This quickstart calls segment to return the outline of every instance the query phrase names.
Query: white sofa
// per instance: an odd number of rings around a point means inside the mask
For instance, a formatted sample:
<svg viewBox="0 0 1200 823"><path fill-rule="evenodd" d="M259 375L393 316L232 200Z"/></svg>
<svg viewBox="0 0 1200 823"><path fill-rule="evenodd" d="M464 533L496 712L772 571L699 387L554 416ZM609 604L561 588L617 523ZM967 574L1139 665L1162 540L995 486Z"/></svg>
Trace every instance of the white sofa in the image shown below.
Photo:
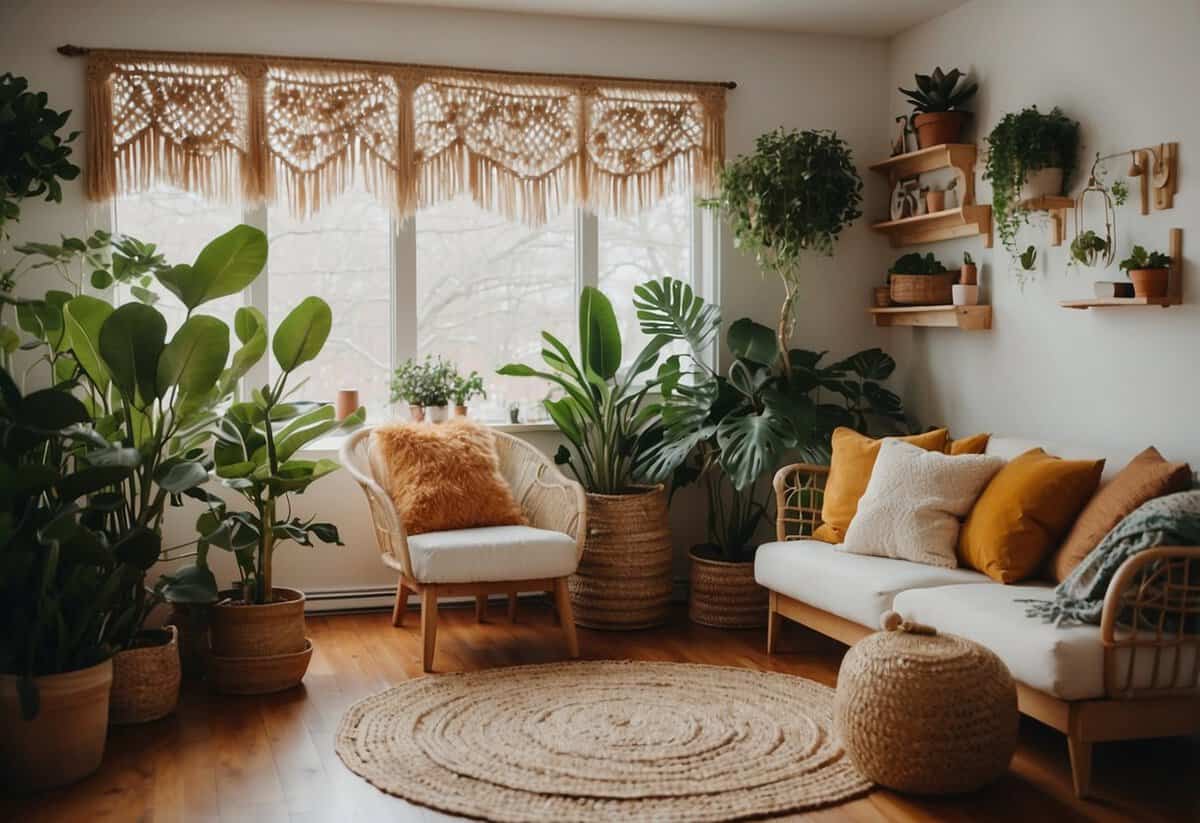
<svg viewBox="0 0 1200 823"><path fill-rule="evenodd" d="M892 608L907 618L974 640L1002 658L1017 682L1021 711L1067 734L1075 792L1082 797L1090 793L1091 747L1094 742L1200 732L1200 634L1155 630L1131 632L1117 618L1135 608L1153 624L1163 615L1180 616L1180 586L1190 586L1191 598L1200 597L1200 580L1195 579L1200 547L1164 547L1144 552L1126 562L1114 579L1106 597L1102 625L1058 627L1026 614L1026 599L1050 599L1053 586L1049 582L1027 581L1019 585L1003 585L972 569L944 569L891 558L851 554L807 537L820 523L821 498L828 467L794 464L776 474L777 540L757 549L755 579L771 592L767 651L775 653L783 619L790 619L850 645L878 628L880 614ZM1066 458L1102 457L1094 451L1007 438L991 438L987 452L1009 459L1038 446ZM1109 455L1102 484L1123 468L1132 455Z"/></svg>

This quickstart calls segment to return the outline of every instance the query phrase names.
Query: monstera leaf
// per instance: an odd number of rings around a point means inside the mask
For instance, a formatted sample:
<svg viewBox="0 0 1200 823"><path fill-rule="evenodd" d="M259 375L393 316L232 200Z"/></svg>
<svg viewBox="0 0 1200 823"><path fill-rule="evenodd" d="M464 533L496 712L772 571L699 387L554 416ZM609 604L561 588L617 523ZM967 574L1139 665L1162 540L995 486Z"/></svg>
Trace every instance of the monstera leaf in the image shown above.
<svg viewBox="0 0 1200 823"><path fill-rule="evenodd" d="M717 439L721 449L720 463L736 489L743 490L750 488L764 473L777 467L783 453L795 443L791 426L786 418L768 409L760 414L732 415L722 421L717 430Z"/></svg>
<svg viewBox="0 0 1200 823"><path fill-rule="evenodd" d="M664 335L671 339L685 340L693 352L700 352L710 343L721 322L720 313L717 307L705 304L704 300L694 293L689 285L677 279L666 277L661 280L651 280L634 288L634 303L642 332L650 336Z"/></svg>
<svg viewBox="0 0 1200 823"><path fill-rule="evenodd" d="M865 380L877 381L886 380L894 371L896 365L893 358L878 348L874 348L861 351L835 364L831 368L838 371L851 373Z"/></svg>
<svg viewBox="0 0 1200 823"><path fill-rule="evenodd" d="M727 333L727 343L732 353L739 358L763 365L771 365L779 356L777 337L775 331L748 318L742 318L732 324Z"/></svg>

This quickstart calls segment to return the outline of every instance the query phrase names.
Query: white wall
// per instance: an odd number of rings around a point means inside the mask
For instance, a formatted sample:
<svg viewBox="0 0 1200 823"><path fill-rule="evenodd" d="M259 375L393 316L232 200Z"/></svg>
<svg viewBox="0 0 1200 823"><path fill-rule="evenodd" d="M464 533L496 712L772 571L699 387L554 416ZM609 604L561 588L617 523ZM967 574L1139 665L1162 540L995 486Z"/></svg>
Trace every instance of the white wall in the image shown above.
<svg viewBox="0 0 1200 823"><path fill-rule="evenodd" d="M738 81L739 87L728 96L727 141L730 157L751 150L754 136L777 126L835 129L850 142L865 177L865 164L884 154L890 129L879 113L887 108L886 44L876 41L641 23L623 23L325 2L253 0L67 2L63 0L0 0L0 49L5 69L28 77L34 88L48 91L55 107L74 109L73 127L83 126L83 62L60 57L53 49L63 43L105 47L259 53L437 63L488 68ZM846 236L836 259L813 266L799 319L796 344L833 351L834 357L885 339L866 324L862 308L887 252L861 221ZM312 508L341 527L348 545L345 550L286 548L277 572L278 582L313 589L390 584L394 578L376 560L364 498L344 474L325 480L299 501L301 515ZM726 243L722 258L722 304L727 321L747 314L773 326L782 289ZM78 185L67 186L66 203L55 208L26 204L24 220L14 234L17 239L55 238L59 232L78 233L90 218ZM696 497L678 499L673 516L680 551L700 537ZM878 180L868 179L868 202L881 202L886 195ZM186 524L175 521L168 538L186 532Z"/></svg>
<svg viewBox="0 0 1200 823"><path fill-rule="evenodd" d="M1082 125L1080 169L1071 192L1081 189L1093 156L1175 140L1180 143L1180 186L1173 210L1140 215L1133 178L1131 202L1118 210L1119 261L1135 243L1166 251L1169 227L1184 228L1184 306L1075 312L1057 307L1060 299L1091 296L1092 281L1121 279L1121 272L1085 268L1066 274L1067 246L1049 248L1046 227L1027 227L1018 242L1038 245L1043 263L1036 280L1020 291L997 237L995 250L984 251L979 240L948 242L929 247L945 260L957 259L966 247L984 264L984 284L995 309L991 333L962 334L934 329L893 333L912 336L911 349L893 345L909 364L903 393L923 421L945 421L958 433L985 431L1026 436L1052 443L1076 443L1124 453L1154 444L1170 457L1200 463L1194 410L1200 405L1200 384L1194 354L1200 344L1200 278L1195 268L1200 251L1200 186L1195 172L1200 151L1200 107L1194 98L1200 73L1200 4L1193 0L977 0L899 36L890 43L888 97L892 116L907 111L896 86L911 87L914 72L928 73L937 64L970 70L980 83L970 139L981 140L1004 114L1035 104L1044 112L1056 104ZM980 181L979 202L990 202L990 187ZM1126 162L1115 161L1108 168L1123 175Z"/></svg>

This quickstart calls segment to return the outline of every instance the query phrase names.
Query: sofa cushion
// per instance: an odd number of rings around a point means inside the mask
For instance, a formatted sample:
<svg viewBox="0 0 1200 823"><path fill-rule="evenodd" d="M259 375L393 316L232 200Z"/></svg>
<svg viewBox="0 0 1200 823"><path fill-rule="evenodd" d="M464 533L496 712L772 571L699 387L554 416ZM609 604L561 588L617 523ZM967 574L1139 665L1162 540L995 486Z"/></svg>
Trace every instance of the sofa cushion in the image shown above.
<svg viewBox="0 0 1200 823"><path fill-rule="evenodd" d="M574 573L577 563L577 545L575 539L563 533L525 526L506 525L425 533L407 538L414 575L419 582L444 583L488 582L562 577Z"/></svg>
<svg viewBox="0 0 1200 823"><path fill-rule="evenodd" d="M968 583L990 584L986 575L966 569L943 568L883 557L857 555L839 551L834 545L814 540L764 543L757 551L755 562L755 578L760 585L794 599L873 629L878 628L881 614L891 608L896 594L907 589Z"/></svg>
<svg viewBox="0 0 1200 823"><path fill-rule="evenodd" d="M998 655L1005 663L1016 680L1065 700L1092 699L1105 697L1104 654L1099 626L1087 624L1060 627L1026 615L1029 604L1019 601L1033 599L1052 600L1053 587L1048 583L1031 583L1023 585L957 585L903 591L896 596L893 608L904 617L980 643ZM1133 675L1135 684L1148 686L1155 676L1152 656L1143 651L1137 655ZM1178 671L1194 673L1195 651L1187 649ZM1173 658L1168 654L1161 662L1157 676L1163 679L1173 670ZM1130 651L1122 648L1117 655L1117 671L1126 672Z"/></svg>

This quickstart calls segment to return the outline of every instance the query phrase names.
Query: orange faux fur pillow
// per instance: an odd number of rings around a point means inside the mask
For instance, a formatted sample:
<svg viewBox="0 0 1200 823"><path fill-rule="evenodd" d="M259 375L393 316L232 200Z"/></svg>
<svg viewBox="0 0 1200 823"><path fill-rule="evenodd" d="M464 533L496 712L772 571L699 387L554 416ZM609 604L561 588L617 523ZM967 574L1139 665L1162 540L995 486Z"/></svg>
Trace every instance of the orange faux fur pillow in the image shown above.
<svg viewBox="0 0 1200 823"><path fill-rule="evenodd" d="M409 535L431 532L488 526L523 525L526 521L501 473L492 433L486 428L463 418L456 418L437 425L401 423L377 428L374 433L375 444L384 458L389 472L389 490Z"/></svg>

